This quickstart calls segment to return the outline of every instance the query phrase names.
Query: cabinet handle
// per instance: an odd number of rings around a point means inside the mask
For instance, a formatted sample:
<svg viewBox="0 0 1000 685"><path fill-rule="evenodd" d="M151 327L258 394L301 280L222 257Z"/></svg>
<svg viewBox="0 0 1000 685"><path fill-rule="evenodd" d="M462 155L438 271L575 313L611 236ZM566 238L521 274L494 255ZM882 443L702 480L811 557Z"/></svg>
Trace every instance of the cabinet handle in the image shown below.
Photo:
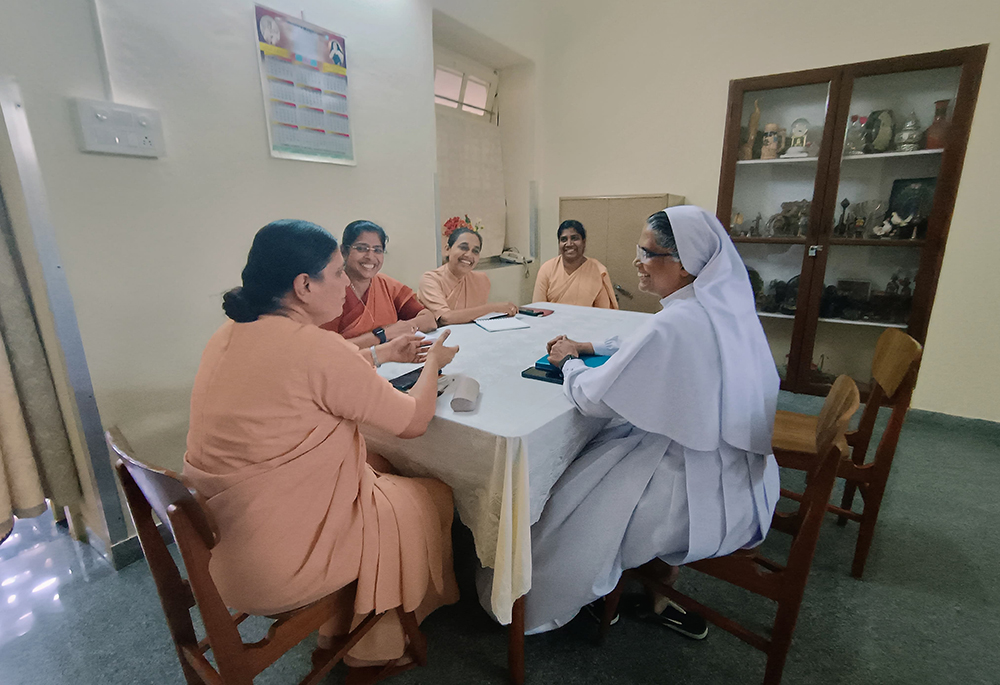
<svg viewBox="0 0 1000 685"><path fill-rule="evenodd" d="M619 285L615 283L614 290L619 293L630 299L634 299L634 296L630 292Z"/></svg>
<svg viewBox="0 0 1000 685"><path fill-rule="evenodd" d="M816 257L821 250L823 249L823 245L810 245L808 248L808 256L812 257Z"/></svg>

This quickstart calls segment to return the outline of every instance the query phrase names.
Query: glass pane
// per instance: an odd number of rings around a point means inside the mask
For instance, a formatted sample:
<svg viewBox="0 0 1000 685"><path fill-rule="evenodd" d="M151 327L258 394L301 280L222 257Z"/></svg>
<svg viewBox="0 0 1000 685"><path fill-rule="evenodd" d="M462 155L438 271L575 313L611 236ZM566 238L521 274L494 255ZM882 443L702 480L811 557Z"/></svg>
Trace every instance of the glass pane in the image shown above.
<svg viewBox="0 0 1000 685"><path fill-rule="evenodd" d="M747 267L755 296L757 309L771 348L777 368L782 379L786 378L788 359L791 343L793 323L795 317L799 278L805 249L804 245L797 245L738 243L737 247Z"/></svg>
<svg viewBox="0 0 1000 685"><path fill-rule="evenodd" d="M478 80L470 76L467 79L463 103L480 110L485 110L486 108L489 89L489 84Z"/></svg>
<svg viewBox="0 0 1000 685"><path fill-rule="evenodd" d="M750 274L759 314L781 377L786 378L799 283L814 187L818 167L817 160L828 103L829 83L745 93L742 105L742 134L736 167L730 232Z"/></svg>
<svg viewBox="0 0 1000 685"><path fill-rule="evenodd" d="M457 102L453 101L437 96L435 98L435 103L443 105L454 108L457 108L458 104Z"/></svg>
<svg viewBox="0 0 1000 685"><path fill-rule="evenodd" d="M946 129L957 92L961 67L864 77L854 83L837 193L838 203L831 239L820 311L820 323L812 356L813 382L828 383L844 372L863 383L868 383L875 342L888 325L905 329L910 317L913 292L933 202Z"/></svg>
<svg viewBox="0 0 1000 685"><path fill-rule="evenodd" d="M435 73L434 91L435 95L458 102L460 98L463 78L462 74L438 66Z"/></svg>
<svg viewBox="0 0 1000 685"><path fill-rule="evenodd" d="M486 111L484 110L468 106L467 104L462 106L463 111L482 116L486 114Z"/></svg>

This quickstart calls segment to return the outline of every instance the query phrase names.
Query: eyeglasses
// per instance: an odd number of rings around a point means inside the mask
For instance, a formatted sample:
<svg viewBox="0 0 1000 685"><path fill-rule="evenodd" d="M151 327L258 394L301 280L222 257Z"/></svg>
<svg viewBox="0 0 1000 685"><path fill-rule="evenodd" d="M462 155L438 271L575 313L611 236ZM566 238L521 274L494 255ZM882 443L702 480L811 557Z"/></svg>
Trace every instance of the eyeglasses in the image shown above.
<svg viewBox="0 0 1000 685"><path fill-rule="evenodd" d="M385 249L380 246L370 246L366 244L356 244L351 246L352 250L360 254L366 254L371 251L376 255L380 256L385 254Z"/></svg>
<svg viewBox="0 0 1000 685"><path fill-rule="evenodd" d="M636 260L645 264L649 264L654 258L661 257L668 257L676 259L676 255L672 252L664 253L658 253L650 251L636 244Z"/></svg>

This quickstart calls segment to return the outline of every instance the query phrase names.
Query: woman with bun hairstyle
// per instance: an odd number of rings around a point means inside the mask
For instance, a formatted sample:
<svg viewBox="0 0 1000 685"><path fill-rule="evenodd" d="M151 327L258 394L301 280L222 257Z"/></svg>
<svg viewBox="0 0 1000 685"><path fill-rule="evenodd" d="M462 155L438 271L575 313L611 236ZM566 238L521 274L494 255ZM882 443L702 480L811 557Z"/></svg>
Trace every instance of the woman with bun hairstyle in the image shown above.
<svg viewBox="0 0 1000 685"><path fill-rule="evenodd" d="M438 370L451 361L458 348L444 346L447 331L427 350L423 373L408 395L396 390L373 369L392 345L417 344L406 337L362 351L337 334L318 327L340 316L348 281L336 239L321 227L304 221L287 220L270 223L256 234L242 276L243 286L225 293L223 307L229 318L209 340L195 379L183 474L186 481L203 495L220 534L209 568L225 603L238 611L269 616L301 607L344 588L343 606L321 630L319 648L325 648L359 616L400 607L421 619L436 608L459 599L453 573L450 535L453 507L451 488L435 480L387 474L386 461L368 452L358 425L367 424L404 438L422 436L435 412ZM387 664L404 656L405 638L396 612L390 610L350 652L346 661L351 668Z"/></svg>

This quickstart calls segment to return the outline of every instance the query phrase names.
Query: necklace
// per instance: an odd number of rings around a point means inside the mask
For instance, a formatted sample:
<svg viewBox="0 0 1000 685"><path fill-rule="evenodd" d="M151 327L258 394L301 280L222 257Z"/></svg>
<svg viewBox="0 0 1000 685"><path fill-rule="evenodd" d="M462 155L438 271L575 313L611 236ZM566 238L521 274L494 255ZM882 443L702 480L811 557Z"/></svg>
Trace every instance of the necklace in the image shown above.
<svg viewBox="0 0 1000 685"><path fill-rule="evenodd" d="M351 288L353 290L359 301L363 301L363 296L365 291L367 293L367 287L364 292L361 292L360 293L358 289L353 282L350 282Z"/></svg>

